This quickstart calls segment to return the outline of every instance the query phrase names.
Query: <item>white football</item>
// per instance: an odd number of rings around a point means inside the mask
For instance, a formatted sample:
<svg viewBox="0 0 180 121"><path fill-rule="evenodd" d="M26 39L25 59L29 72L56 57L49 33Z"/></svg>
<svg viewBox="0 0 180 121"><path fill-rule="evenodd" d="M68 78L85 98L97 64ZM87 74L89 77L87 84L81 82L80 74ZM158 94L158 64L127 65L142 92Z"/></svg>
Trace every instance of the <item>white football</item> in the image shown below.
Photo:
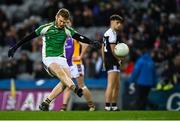
<svg viewBox="0 0 180 121"><path fill-rule="evenodd" d="M121 57L128 55L129 51L129 47L124 43L119 43L115 46L114 51L115 55Z"/></svg>

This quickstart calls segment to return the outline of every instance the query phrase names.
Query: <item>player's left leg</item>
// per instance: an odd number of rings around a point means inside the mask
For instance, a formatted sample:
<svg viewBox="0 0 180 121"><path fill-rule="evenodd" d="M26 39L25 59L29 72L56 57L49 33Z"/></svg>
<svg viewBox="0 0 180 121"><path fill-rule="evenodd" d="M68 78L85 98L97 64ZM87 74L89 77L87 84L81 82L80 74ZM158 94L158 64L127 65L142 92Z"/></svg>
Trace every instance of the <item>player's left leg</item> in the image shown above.
<svg viewBox="0 0 180 121"><path fill-rule="evenodd" d="M40 110L44 111L48 111L49 109L49 105L53 99L57 97L59 93L60 95L61 91L62 93L65 88L65 85L61 82L59 82L54 88L46 99L42 102L40 106L39 105Z"/></svg>

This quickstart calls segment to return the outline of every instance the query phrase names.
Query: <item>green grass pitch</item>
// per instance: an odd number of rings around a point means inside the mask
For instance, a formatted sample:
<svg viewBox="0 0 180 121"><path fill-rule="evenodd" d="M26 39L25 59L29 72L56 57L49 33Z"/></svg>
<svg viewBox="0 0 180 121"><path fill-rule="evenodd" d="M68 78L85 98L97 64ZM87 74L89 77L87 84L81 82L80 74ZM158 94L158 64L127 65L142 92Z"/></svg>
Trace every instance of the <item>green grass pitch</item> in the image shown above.
<svg viewBox="0 0 180 121"><path fill-rule="evenodd" d="M0 120L41 120L180 120L180 112L170 111L125 111L113 112L97 111L93 112L81 111L76 111L58 112L51 111L49 112L29 111L0 111Z"/></svg>

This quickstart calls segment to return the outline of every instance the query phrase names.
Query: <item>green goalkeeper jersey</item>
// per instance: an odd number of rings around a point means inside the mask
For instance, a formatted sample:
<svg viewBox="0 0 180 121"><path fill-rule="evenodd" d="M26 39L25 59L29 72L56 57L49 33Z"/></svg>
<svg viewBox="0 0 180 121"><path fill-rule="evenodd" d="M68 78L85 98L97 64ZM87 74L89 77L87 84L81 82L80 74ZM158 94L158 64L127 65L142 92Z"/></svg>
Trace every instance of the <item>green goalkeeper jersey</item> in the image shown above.
<svg viewBox="0 0 180 121"><path fill-rule="evenodd" d="M64 48L66 39L68 35L69 36L72 37L76 32L75 30L69 27L65 27L61 29L56 27L55 24L55 22L52 22L44 25L42 25L34 31L37 33L35 34L43 36L43 46L42 51L43 57L52 57L65 56Z"/></svg>

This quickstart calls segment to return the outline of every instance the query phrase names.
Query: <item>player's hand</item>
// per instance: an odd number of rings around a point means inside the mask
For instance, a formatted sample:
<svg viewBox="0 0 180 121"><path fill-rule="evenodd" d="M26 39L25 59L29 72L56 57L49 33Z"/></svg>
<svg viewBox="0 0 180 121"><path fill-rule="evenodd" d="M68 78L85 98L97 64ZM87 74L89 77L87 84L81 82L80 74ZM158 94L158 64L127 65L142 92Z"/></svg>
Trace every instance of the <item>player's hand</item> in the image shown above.
<svg viewBox="0 0 180 121"><path fill-rule="evenodd" d="M17 48L15 47L13 47L9 49L8 53L8 57L13 57L15 52Z"/></svg>
<svg viewBox="0 0 180 121"><path fill-rule="evenodd" d="M125 59L124 57L119 57L118 63L120 64L118 65L122 65L122 64Z"/></svg>
<svg viewBox="0 0 180 121"><path fill-rule="evenodd" d="M77 57L73 57L72 60L75 61L80 61L82 59L81 56L75 56Z"/></svg>
<svg viewBox="0 0 180 121"><path fill-rule="evenodd" d="M92 41L91 43L94 48L99 49L101 48L101 43L99 41L95 40L96 41Z"/></svg>
<svg viewBox="0 0 180 121"><path fill-rule="evenodd" d="M118 63L121 67L122 64L122 61L120 60L119 59Z"/></svg>

